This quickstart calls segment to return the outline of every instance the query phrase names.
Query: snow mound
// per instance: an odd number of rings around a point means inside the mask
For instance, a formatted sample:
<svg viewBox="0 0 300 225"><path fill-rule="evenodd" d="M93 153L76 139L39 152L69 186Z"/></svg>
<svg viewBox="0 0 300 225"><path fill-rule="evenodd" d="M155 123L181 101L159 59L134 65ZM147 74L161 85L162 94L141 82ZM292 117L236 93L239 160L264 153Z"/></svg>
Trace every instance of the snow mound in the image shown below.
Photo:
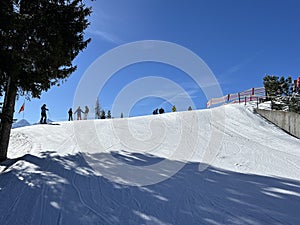
<svg viewBox="0 0 300 225"><path fill-rule="evenodd" d="M229 105L213 109L197 111L181 112L124 119L85 121L61 122L56 125L39 125L13 129L9 150L10 161L0 165L3 171L0 177L0 224L297 224L300 219L298 210L300 206L300 140L290 136L243 105Z"/></svg>
<svg viewBox="0 0 300 225"><path fill-rule="evenodd" d="M28 126L32 125L25 119L21 119L23 120L17 121L17 122L12 124L12 127L13 129L16 128Z"/></svg>

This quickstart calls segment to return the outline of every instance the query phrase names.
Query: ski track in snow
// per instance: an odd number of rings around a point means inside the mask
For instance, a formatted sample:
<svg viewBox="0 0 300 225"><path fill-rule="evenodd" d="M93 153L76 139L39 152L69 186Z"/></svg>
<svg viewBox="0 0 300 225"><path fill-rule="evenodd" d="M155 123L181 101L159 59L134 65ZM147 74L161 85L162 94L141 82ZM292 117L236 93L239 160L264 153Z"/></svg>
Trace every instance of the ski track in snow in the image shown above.
<svg viewBox="0 0 300 225"><path fill-rule="evenodd" d="M290 136L258 115L254 114L249 107L237 105L229 105L215 109L118 120L61 122L58 126L40 125L14 129L12 131L8 155L12 160L6 165L1 165L0 184L0 224L129 224L248 224L298 224L300 219L300 140ZM159 183L146 186L130 186L118 183L119 177L118 168L122 164L114 165L108 156L112 156L133 166L141 167L165 160L174 165L179 161L186 162L183 168L171 177ZM86 159L85 154L100 156L100 166L108 167L115 180L110 180L105 176L95 173ZM219 146L212 142L213 152L206 152L213 131L223 135ZM199 165L209 163L204 171L199 171ZM187 158L193 146L197 146L191 158ZM179 154L171 155L180 142ZM127 127L128 123L132 126L128 131ZM197 140L196 145L189 140ZM221 113L225 113L224 122ZM158 171L161 175L167 171Z"/></svg>

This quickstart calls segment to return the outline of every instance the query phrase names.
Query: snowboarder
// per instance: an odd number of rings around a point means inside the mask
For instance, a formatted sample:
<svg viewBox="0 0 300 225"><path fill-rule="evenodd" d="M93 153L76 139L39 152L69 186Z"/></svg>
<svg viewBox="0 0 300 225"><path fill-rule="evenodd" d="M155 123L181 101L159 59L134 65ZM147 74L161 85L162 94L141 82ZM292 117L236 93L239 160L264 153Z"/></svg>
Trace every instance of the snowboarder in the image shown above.
<svg viewBox="0 0 300 225"><path fill-rule="evenodd" d="M79 105L77 109L74 113L75 115L77 112L77 120L81 120L81 113L84 113L81 109Z"/></svg>
<svg viewBox="0 0 300 225"><path fill-rule="evenodd" d="M84 120L87 120L87 115L88 117L89 110L88 106L85 106L84 116Z"/></svg>
<svg viewBox="0 0 300 225"><path fill-rule="evenodd" d="M41 106L41 116L40 123L42 124L46 124L47 122L46 123L47 118L46 111L48 111L47 107L46 109L46 104L43 104L42 108Z"/></svg>
<svg viewBox="0 0 300 225"><path fill-rule="evenodd" d="M70 108L68 112L69 118L68 120L71 121L73 121L73 117L72 114L73 116L72 108Z"/></svg>

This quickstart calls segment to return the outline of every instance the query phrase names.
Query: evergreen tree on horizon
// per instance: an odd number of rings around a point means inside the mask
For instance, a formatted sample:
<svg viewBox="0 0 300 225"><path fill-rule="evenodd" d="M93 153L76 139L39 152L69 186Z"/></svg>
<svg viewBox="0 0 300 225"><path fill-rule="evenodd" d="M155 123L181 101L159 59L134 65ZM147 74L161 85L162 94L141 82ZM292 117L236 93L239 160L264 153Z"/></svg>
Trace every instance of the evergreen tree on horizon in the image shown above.
<svg viewBox="0 0 300 225"><path fill-rule="evenodd" d="M100 119L101 117L101 109L98 97L97 97L96 101L95 110L95 119Z"/></svg>

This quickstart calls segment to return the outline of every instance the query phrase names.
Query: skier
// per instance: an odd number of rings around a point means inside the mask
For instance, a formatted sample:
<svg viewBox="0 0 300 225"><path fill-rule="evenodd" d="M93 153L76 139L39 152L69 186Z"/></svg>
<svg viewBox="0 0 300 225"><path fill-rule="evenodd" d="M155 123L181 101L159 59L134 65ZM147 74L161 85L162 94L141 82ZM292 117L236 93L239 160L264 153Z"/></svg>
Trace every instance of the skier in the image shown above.
<svg viewBox="0 0 300 225"><path fill-rule="evenodd" d="M85 107L84 116L84 120L87 120L87 118L89 111L89 109L86 105Z"/></svg>
<svg viewBox="0 0 300 225"><path fill-rule="evenodd" d="M81 120L81 113L84 113L81 109L79 105L77 109L74 113L75 115L77 112L77 120Z"/></svg>
<svg viewBox="0 0 300 225"><path fill-rule="evenodd" d="M41 116L40 123L42 124L46 124L47 123L46 120L47 118L46 111L48 111L47 107L46 109L46 104L43 104L42 108L41 106Z"/></svg>
<svg viewBox="0 0 300 225"><path fill-rule="evenodd" d="M68 112L69 118L68 120L70 121L74 121L73 120L72 114L73 116L72 108L70 108Z"/></svg>

